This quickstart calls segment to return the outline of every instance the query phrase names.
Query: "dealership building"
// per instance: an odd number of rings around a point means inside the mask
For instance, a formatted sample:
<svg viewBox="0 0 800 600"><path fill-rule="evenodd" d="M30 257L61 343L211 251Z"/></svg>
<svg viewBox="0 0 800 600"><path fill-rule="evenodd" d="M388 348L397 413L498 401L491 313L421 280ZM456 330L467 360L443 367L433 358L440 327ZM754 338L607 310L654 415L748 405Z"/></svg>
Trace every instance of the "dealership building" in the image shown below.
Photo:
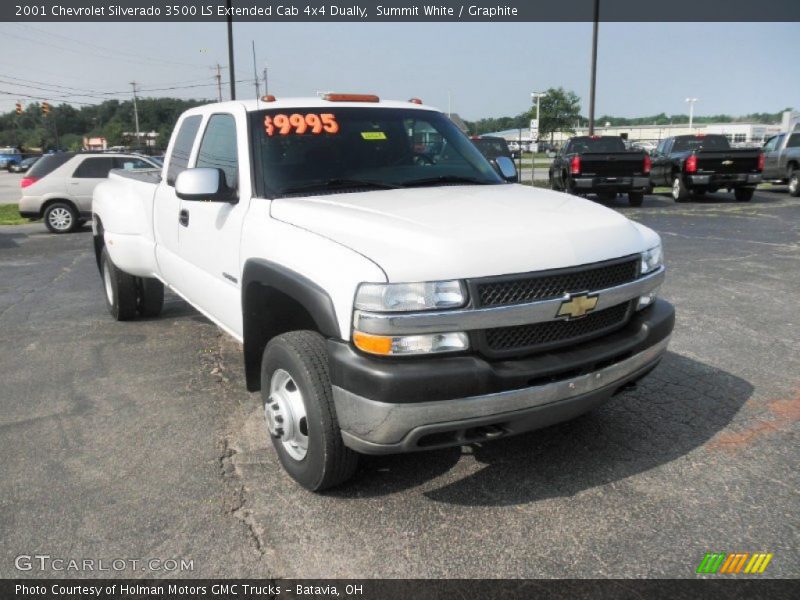
<svg viewBox="0 0 800 600"><path fill-rule="evenodd" d="M668 137L695 133L716 134L725 135L732 144L759 146L768 138L778 133L794 128L800 119L800 113L787 111L783 115L782 122L773 124L739 122L723 123L696 123L690 128L688 123L680 123L660 125L611 126L601 122L595 123L595 135L605 135L620 136L633 142L638 141L656 142ZM484 135L503 137L510 142L530 143L532 138L528 129L512 129ZM575 134L558 132L553 134L552 139L557 145L575 135L588 135L588 127L576 127ZM549 137L540 141L549 141Z"/></svg>

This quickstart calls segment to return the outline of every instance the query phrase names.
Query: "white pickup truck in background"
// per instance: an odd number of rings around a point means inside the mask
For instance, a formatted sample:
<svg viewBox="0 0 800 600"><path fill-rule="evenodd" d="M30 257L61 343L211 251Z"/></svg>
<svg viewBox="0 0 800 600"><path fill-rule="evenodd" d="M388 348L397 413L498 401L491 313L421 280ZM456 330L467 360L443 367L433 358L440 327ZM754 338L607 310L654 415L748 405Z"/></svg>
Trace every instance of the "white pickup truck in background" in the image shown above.
<svg viewBox="0 0 800 600"><path fill-rule="evenodd" d="M491 165L444 114L417 101L390 102L366 95L329 94L321 98L294 98L212 104L186 111L175 126L162 171L115 172L95 190L93 205L94 244L111 315L120 320L159 314L166 285L243 344L247 390L262 392L267 431L287 472L304 487L317 491L341 483L354 474L358 453L397 453L478 442L523 432L577 416L601 404L652 370L665 352L675 320L672 306L655 296L664 276L659 235L616 212L575 196L509 183L516 175L511 161L502 157Z"/></svg>

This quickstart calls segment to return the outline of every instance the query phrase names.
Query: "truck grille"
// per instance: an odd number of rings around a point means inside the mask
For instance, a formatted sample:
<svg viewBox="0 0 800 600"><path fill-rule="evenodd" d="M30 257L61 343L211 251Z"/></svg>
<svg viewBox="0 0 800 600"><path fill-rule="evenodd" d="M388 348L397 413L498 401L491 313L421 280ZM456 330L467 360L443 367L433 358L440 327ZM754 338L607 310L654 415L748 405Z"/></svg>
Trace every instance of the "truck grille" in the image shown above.
<svg viewBox="0 0 800 600"><path fill-rule="evenodd" d="M639 256L612 262L586 266L581 269L557 270L526 276L513 276L509 278L494 278L476 282L476 299L480 307L509 305L560 297L569 292L593 291L616 286L632 281L638 277Z"/></svg>
<svg viewBox="0 0 800 600"><path fill-rule="evenodd" d="M471 294L477 307L493 307L558 298L568 293L591 292L631 282L638 277L640 259L638 255L581 267L548 271L539 273L472 280L468 282ZM477 350L488 358L504 358L545 351L599 337L625 325L632 314L632 302L626 302L574 320L556 320L532 324L489 329L473 332L473 343Z"/></svg>
<svg viewBox="0 0 800 600"><path fill-rule="evenodd" d="M590 314L582 318L570 321L558 320L519 326L496 328L486 330L481 334L485 336L487 353L497 357L508 354L517 354L533 351L541 351L564 345L571 344L607 333L624 325L627 321L630 311L630 301L622 304Z"/></svg>

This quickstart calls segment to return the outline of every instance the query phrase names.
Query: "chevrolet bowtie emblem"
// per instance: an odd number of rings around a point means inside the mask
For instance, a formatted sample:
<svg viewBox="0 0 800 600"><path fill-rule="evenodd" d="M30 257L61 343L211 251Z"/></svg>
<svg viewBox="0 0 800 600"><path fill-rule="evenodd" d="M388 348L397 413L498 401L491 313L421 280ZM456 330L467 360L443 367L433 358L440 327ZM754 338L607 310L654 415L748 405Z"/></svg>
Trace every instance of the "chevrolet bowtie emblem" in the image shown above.
<svg viewBox="0 0 800 600"><path fill-rule="evenodd" d="M725 165L729 165L733 164L733 160L725 160L720 164Z"/></svg>
<svg viewBox="0 0 800 600"><path fill-rule="evenodd" d="M585 294L570 295L562 303L557 314L558 317L566 317L569 319L579 318L594 310L598 302L598 296L594 296L584 293Z"/></svg>

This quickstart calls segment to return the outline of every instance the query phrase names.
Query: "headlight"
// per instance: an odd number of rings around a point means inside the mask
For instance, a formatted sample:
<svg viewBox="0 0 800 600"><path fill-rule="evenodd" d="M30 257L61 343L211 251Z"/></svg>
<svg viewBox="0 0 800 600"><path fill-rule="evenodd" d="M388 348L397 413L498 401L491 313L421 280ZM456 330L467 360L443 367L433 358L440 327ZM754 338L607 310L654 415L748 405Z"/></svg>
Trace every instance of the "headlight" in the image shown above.
<svg viewBox="0 0 800 600"><path fill-rule="evenodd" d="M646 251L641 254L641 274L643 275L655 271L663 265L663 256L662 247L659 243L659 245ZM656 300L658 289L655 289L650 292L640 297L637 303L636 310L641 310L651 305Z"/></svg>
<svg viewBox="0 0 800 600"><path fill-rule="evenodd" d="M355 300L355 309L385 312L404 311L413 311L457 308L466 304L467 295L461 281L439 281L437 282L403 283L380 284L376 283L363 283L359 286Z"/></svg>
<svg viewBox="0 0 800 600"><path fill-rule="evenodd" d="M646 251L641 254L641 276L657 269L663 265L663 258L662 247L659 243L659 245Z"/></svg>
<svg viewBox="0 0 800 600"><path fill-rule="evenodd" d="M381 336L369 334L354 330L352 338L354 345L361 350L368 353L383 356L412 355L466 351L469 346L469 340L467 334L463 332L457 332L403 336Z"/></svg>

